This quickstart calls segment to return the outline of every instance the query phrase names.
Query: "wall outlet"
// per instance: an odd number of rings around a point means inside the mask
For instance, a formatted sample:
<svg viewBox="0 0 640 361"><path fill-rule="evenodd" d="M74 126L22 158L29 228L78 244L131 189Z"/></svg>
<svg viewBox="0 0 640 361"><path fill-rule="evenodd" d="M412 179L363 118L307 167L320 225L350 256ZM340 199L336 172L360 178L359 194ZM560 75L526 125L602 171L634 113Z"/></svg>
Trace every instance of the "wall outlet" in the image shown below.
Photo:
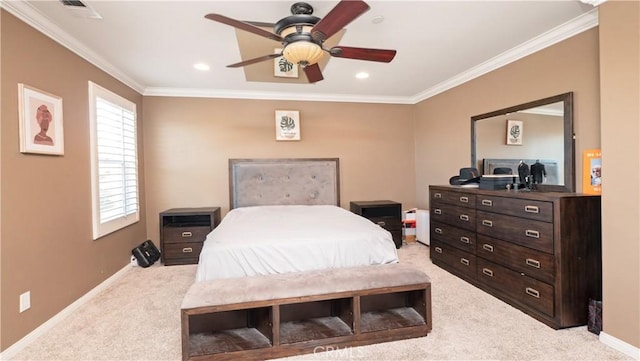
<svg viewBox="0 0 640 361"><path fill-rule="evenodd" d="M20 295L20 313L21 313L29 309L31 305L30 296L30 291L28 291Z"/></svg>

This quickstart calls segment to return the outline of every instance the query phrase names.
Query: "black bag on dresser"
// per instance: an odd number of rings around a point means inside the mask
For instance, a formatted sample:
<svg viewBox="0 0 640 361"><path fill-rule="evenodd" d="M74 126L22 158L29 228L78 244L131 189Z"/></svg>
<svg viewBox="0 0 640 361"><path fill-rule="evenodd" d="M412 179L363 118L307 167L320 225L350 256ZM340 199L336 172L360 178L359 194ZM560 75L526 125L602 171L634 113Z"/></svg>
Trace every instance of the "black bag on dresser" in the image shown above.
<svg viewBox="0 0 640 361"><path fill-rule="evenodd" d="M136 259L139 266L145 268L150 266L160 259L160 253L158 249L151 240L147 240L136 247L132 250L132 254Z"/></svg>

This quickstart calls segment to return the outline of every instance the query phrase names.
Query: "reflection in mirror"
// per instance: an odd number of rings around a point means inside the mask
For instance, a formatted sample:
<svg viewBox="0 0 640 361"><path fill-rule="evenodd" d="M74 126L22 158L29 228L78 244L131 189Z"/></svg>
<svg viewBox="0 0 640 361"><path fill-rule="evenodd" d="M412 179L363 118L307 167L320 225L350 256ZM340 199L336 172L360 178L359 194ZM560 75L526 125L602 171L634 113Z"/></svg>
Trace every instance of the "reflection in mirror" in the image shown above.
<svg viewBox="0 0 640 361"><path fill-rule="evenodd" d="M476 116L471 118L472 134L472 166L478 168L482 174L493 174L511 169L514 174L518 174L518 165L523 162L537 170L543 169L542 177L538 177L536 188L542 191L575 191L573 123L572 110L572 92L547 98Z"/></svg>

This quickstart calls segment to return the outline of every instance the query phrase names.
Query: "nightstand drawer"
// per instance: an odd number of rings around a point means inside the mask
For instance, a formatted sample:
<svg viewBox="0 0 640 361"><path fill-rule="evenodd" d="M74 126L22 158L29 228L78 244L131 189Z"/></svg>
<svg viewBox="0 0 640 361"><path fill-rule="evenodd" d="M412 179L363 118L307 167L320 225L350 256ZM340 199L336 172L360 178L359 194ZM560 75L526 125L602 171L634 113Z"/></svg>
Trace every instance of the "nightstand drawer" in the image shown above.
<svg viewBox="0 0 640 361"><path fill-rule="evenodd" d="M390 231L397 230L401 230L402 228L402 223L398 218L392 217L380 217L376 218L369 218L372 222Z"/></svg>
<svg viewBox="0 0 640 361"><path fill-rule="evenodd" d="M198 259L203 246L203 242L193 242L189 243L183 243L165 244L165 257L170 259L187 258L191 259L193 258Z"/></svg>
<svg viewBox="0 0 640 361"><path fill-rule="evenodd" d="M211 232L211 228L208 226L190 226L188 227L166 227L163 229L164 243L200 242L204 242L207 234Z"/></svg>

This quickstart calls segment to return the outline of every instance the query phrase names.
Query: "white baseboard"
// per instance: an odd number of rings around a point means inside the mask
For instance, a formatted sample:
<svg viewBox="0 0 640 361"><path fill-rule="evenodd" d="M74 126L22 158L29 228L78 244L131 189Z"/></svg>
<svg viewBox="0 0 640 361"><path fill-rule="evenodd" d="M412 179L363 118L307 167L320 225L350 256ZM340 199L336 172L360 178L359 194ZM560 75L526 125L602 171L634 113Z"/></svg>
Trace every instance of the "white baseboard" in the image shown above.
<svg viewBox="0 0 640 361"><path fill-rule="evenodd" d="M600 332L599 336L599 340L603 343L610 347L627 355L635 359L636 360L640 360L640 349L615 337L612 336L604 332Z"/></svg>
<svg viewBox="0 0 640 361"><path fill-rule="evenodd" d="M128 263L127 265L81 297L58 313L14 344L9 347L0 354L0 360L8 360L15 356L19 352L25 348L40 336L51 329L66 317L72 313L124 275L132 267Z"/></svg>

